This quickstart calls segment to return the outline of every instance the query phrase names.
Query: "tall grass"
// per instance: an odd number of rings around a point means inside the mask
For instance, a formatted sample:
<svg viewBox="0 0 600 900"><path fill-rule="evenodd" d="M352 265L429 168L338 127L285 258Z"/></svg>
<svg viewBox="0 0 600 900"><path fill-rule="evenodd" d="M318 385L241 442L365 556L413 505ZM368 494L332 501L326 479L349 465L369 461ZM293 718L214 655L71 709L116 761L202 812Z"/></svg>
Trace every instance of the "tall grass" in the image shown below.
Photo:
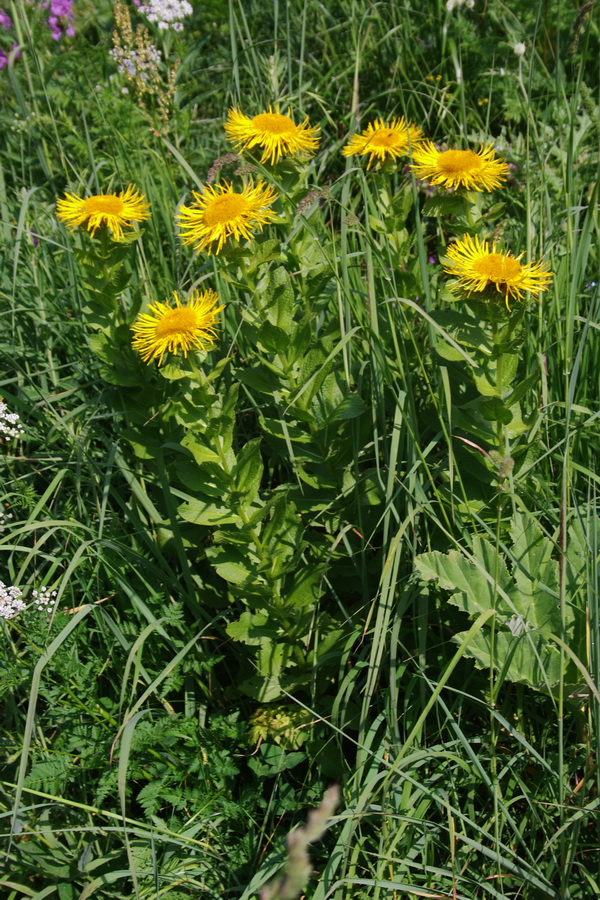
<svg viewBox="0 0 600 900"><path fill-rule="evenodd" d="M2 443L1 502L14 515L0 534L2 582L30 589L56 588L60 615L28 613L3 624L3 774L0 797L5 871L0 880L7 898L256 897L286 861L285 837L335 780L343 798L313 856L314 872L304 894L312 900L425 896L467 898L588 898L600 892L595 863L599 843L597 745L600 724L598 546L599 329L597 21L588 5L479 3L448 12L445 3L246 3L199 4L183 37L162 47L181 60L173 115L161 135L111 76L112 4L80 8L77 39L54 47L27 3L9 4L23 57L3 70L0 297L2 370L0 394L26 425L26 440ZM263 437L263 492L283 486L299 512L305 543L298 570L322 566L322 592L308 618L306 646L314 649L308 680L285 682L280 702L305 722L289 745L251 724L261 704L239 688L254 670L253 648L232 640L226 627L241 614L209 559L213 533L182 518L179 507L194 497L193 479L175 480L177 432L157 424L171 401L151 373L142 395L107 379L107 364L94 355L76 242L55 219L55 199L67 190L83 193L117 189L134 182L152 202L152 216L136 246L124 305L143 304L195 286L212 286L227 303L221 340L205 369L224 359L246 371L234 420L238 444ZM424 213L422 189L408 170L373 172L339 153L349 133L377 117L407 116L439 144L473 146L491 141L514 166L508 187L488 201L506 204L488 228L530 259L548 258L555 278L540 304L528 307L522 347L522 376L537 375L528 406L530 448L501 491L482 484L477 452L461 438L453 367L434 348L450 335L435 314L447 305L438 259L455 233L453 221ZM344 421L344 473L331 471L326 446L316 440L308 464L289 413L294 396L260 389L262 359L240 322L259 292L236 276L235 257L193 256L173 233L174 208L202 186L213 160L228 151L221 125L231 105L253 114L278 103L322 126L321 150L307 169L305 191L319 189L302 212L298 184L253 162L284 194L286 211L272 233L308 311L314 338L327 347L313 380L333 369L365 408ZM418 578L414 558L430 550L475 558L474 540L485 536L500 557L519 567L507 530L517 511L539 524L564 575L572 526L580 526L586 561L576 592L562 576L558 601L562 629L555 645L563 676L544 690L508 678L504 659L478 669L468 653L477 636L494 627L492 608L470 621L447 602L445 591ZM571 647L568 626L571 606L586 621L581 644ZM323 660L316 652L330 629L332 642ZM226 368L216 396L232 387ZM392 210L399 226L390 239Z"/></svg>

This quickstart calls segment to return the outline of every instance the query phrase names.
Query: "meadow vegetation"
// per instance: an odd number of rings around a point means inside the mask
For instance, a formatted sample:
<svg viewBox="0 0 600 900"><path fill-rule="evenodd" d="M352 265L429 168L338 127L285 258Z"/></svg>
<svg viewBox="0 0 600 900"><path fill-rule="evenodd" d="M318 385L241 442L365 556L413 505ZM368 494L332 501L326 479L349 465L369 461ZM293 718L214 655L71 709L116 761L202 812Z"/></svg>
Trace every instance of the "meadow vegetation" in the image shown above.
<svg viewBox="0 0 600 900"><path fill-rule="evenodd" d="M599 895L600 802L597 757L600 722L600 340L598 180L600 139L598 4L592 0L425 0L135 2L3 0L0 15L0 353L0 489L1 897L38 900L234 898L349 900L420 897L585 900Z"/></svg>

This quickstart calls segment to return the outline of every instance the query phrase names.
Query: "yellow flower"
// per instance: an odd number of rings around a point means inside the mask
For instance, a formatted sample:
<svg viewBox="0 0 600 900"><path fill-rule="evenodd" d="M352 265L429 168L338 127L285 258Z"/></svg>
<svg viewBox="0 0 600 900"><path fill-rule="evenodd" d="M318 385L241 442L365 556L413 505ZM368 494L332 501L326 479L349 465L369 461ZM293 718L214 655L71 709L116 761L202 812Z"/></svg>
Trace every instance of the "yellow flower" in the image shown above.
<svg viewBox="0 0 600 900"><path fill-rule="evenodd" d="M208 252L212 252L212 244L217 243L216 253L220 252L227 238L231 236L236 240L250 239L252 229L261 228L275 217L275 213L267 208L278 198L275 190L260 180L256 186L251 182L244 186L241 192L236 192L231 185L225 182L214 187L207 184L201 194L193 192L195 203L191 206L180 206L177 222L180 226L184 244L194 244L199 251L207 248Z"/></svg>
<svg viewBox="0 0 600 900"><path fill-rule="evenodd" d="M446 272L456 277L456 287L464 290L469 294L482 292L489 288L502 295L509 310L509 298L521 299L524 293L538 294L545 290L550 283L552 274L543 262L521 264L522 253L517 257L496 252L495 245L489 246L487 241L480 241L478 237L473 238L468 235L454 243L448 249L446 255L448 262L443 264Z"/></svg>
<svg viewBox="0 0 600 900"><path fill-rule="evenodd" d="M490 191L502 185L508 174L508 165L504 160L496 158L493 146L488 146L477 152L470 150L456 150L438 151L432 142L427 141L416 149L413 154L414 164L412 168L416 176L435 185L442 185L447 188L463 187L469 190Z"/></svg>
<svg viewBox="0 0 600 900"><path fill-rule="evenodd" d="M229 109L227 122L224 127L229 140L238 149L250 149L256 146L263 148L261 162L277 163L282 156L291 156L302 153L311 152L317 149L319 127L308 127L308 116L299 126L287 115L280 113L278 108L269 107L269 112L260 114L250 118L237 109Z"/></svg>
<svg viewBox="0 0 600 900"><path fill-rule="evenodd" d="M173 353L182 352L185 358L191 349L202 350L210 348L216 336L216 323L217 315L224 305L217 306L219 298L216 292L210 289L202 293L194 291L183 306L180 301L177 292L173 292L175 306L159 302L150 305L147 313L140 314L133 326L134 337L133 347L147 364L158 358L158 366L162 364L164 355L168 351Z"/></svg>
<svg viewBox="0 0 600 900"><path fill-rule="evenodd" d="M83 199L73 194L66 193L66 199L57 200L57 216L70 228L84 226L93 236L98 227L108 226L112 232L115 240L123 240L123 226L131 227L133 222L141 222L149 217L149 206L144 196L131 184L125 191L118 194L100 194Z"/></svg>
<svg viewBox="0 0 600 900"><path fill-rule="evenodd" d="M388 156L394 159L409 153L412 147L423 139L423 131L412 123L407 121L403 118L393 118L388 125L381 119L377 119L372 123L360 134L355 134L343 149L343 155L349 157L356 154L369 155L370 159L367 167L369 169L375 160L383 163Z"/></svg>

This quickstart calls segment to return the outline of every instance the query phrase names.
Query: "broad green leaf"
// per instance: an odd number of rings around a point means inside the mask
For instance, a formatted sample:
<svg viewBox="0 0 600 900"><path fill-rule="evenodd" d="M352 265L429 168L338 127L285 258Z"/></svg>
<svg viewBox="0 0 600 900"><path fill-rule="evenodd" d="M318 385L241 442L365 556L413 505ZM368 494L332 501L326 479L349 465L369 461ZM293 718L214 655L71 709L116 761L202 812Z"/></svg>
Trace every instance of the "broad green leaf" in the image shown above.
<svg viewBox="0 0 600 900"><path fill-rule="evenodd" d="M258 331L258 340L267 351L279 354L285 353L289 345L289 333L283 328L274 324L267 320Z"/></svg>
<svg viewBox="0 0 600 900"><path fill-rule="evenodd" d="M239 380L244 384L256 391L272 396L273 392L279 389L280 385L280 379L277 375L264 365L257 364L248 369L239 370L236 374Z"/></svg>
<svg viewBox="0 0 600 900"><path fill-rule="evenodd" d="M278 267L271 275L271 287L274 304L268 310L269 317L273 324L284 331L289 338L289 332L292 325L294 310L294 294L290 277L287 271L284 267Z"/></svg>
<svg viewBox="0 0 600 900"><path fill-rule="evenodd" d="M548 641L543 634L534 630L523 632L519 637L515 636L508 630L498 630L494 633L492 658L492 635L489 628L480 631L469 644L465 654L475 659L478 667L489 670L491 663L507 679L514 682L525 682L535 689L545 691L548 685L552 686L560 681L560 653L557 647ZM460 643L465 634L454 635L453 641Z"/></svg>
<svg viewBox="0 0 600 900"><path fill-rule="evenodd" d="M278 419L265 418L261 416L260 421L261 427L266 433L278 438L291 441L295 443L305 443L310 444L312 441L310 433L305 429L301 428L297 423L292 420L286 420L285 423Z"/></svg>
<svg viewBox="0 0 600 900"><path fill-rule="evenodd" d="M260 749L260 758L252 757L249 759L248 764L252 771L260 778L272 778L289 769L293 768L306 760L306 753L298 751L290 751L274 744L264 743Z"/></svg>
<svg viewBox="0 0 600 900"><path fill-rule="evenodd" d="M552 557L555 550L553 543L545 537L536 521L530 516L516 511L511 527L514 560L513 575L515 587L511 595L517 614L537 629L549 633L560 634L561 620L559 605L558 562Z"/></svg>
<svg viewBox="0 0 600 900"><path fill-rule="evenodd" d="M479 349L485 358L490 356L492 351L489 336L479 323L473 319L467 318L464 313L453 310L437 310L431 314L434 321L447 331L456 342L463 346Z"/></svg>
<svg viewBox="0 0 600 900"><path fill-rule="evenodd" d="M460 362L464 361L463 355L457 350L443 340L438 340L435 345L435 352L441 357L446 360L454 362Z"/></svg>
<svg viewBox="0 0 600 900"><path fill-rule="evenodd" d="M496 381L499 391L503 397L510 388L516 375L520 359L519 354L503 352L496 360Z"/></svg>
<svg viewBox="0 0 600 900"><path fill-rule="evenodd" d="M219 576L228 582L234 584L241 584L251 577L256 577L256 571L251 562L249 556L230 546L214 544L206 549L206 555Z"/></svg>
<svg viewBox="0 0 600 900"><path fill-rule="evenodd" d="M284 606L301 608L314 605L323 593L322 581L323 573L323 567L312 568L305 567L297 570L293 577L290 585L286 585L286 592L284 598Z"/></svg>
<svg viewBox="0 0 600 900"><path fill-rule="evenodd" d="M121 437L128 441L132 448L136 456L140 459L152 459L159 455L162 442L158 437L153 434L151 429L145 429L127 428L121 432Z"/></svg>
<svg viewBox="0 0 600 900"><path fill-rule="evenodd" d="M422 212L423 216L439 217L444 216L464 214L468 207L467 199L455 194L445 194L438 192L425 201Z"/></svg>
<svg viewBox="0 0 600 900"><path fill-rule="evenodd" d="M236 514L232 513L230 509L198 499L194 499L182 504L178 508L179 515L185 520L194 524L212 527L219 526L226 524L240 524L240 519Z"/></svg>
<svg viewBox="0 0 600 900"><path fill-rule="evenodd" d="M280 249L280 245L278 239L267 239L260 242L253 242L251 245L252 255L249 260L246 270L247 274L251 274L255 271L257 267L261 265L270 259L277 256Z"/></svg>
<svg viewBox="0 0 600 900"><path fill-rule="evenodd" d="M415 560L415 567L424 581L437 579L442 587L453 592L450 601L473 617L492 608L498 608L501 601L501 592L507 593L510 586L510 577L504 561L499 557L494 547L482 538L474 538L474 554L478 564L469 560L460 551L452 550L446 555L435 551L417 556Z"/></svg>
<svg viewBox="0 0 600 900"><path fill-rule="evenodd" d="M266 552L270 554L275 564L279 564L293 557L301 548L303 529L302 523L293 502L289 501L283 494L274 505L271 517L266 524L262 535L262 539Z"/></svg>
<svg viewBox="0 0 600 900"><path fill-rule="evenodd" d="M344 398L334 411L328 420L331 422L348 419L355 418L363 414L367 408L365 403L361 396L357 394L351 394Z"/></svg>
<svg viewBox="0 0 600 900"><path fill-rule="evenodd" d="M510 407L519 402L530 390L533 386L539 382L539 377L538 373L533 373L526 377L520 384L516 385L505 401L506 405Z"/></svg>
<svg viewBox="0 0 600 900"><path fill-rule="evenodd" d="M276 636L276 630L273 625L269 625L269 615L261 613L252 613L247 611L241 615L239 619L228 624L226 628L226 632L233 640L241 642L251 646L259 646L266 640L272 641Z"/></svg>
<svg viewBox="0 0 600 900"><path fill-rule="evenodd" d="M512 439L515 438L529 430L529 426L524 422L521 416L521 409L519 403L511 403L511 409L512 417L511 422L507 424L506 429L508 437Z"/></svg>
<svg viewBox="0 0 600 900"><path fill-rule="evenodd" d="M491 360L484 365L473 370L473 379L478 392L485 397L499 397L499 392L496 383L496 375L494 363Z"/></svg>
<svg viewBox="0 0 600 900"><path fill-rule="evenodd" d="M217 452L205 445L193 432L187 431L180 444L191 452L197 465L200 465L206 462L212 462L220 465L220 458Z"/></svg>
<svg viewBox="0 0 600 900"><path fill-rule="evenodd" d="M246 500L249 504L257 497L264 469L260 450L261 438L256 438L246 443L237 456L236 463L232 472L232 490L245 495Z"/></svg>
<svg viewBox="0 0 600 900"><path fill-rule="evenodd" d="M484 418L489 421L498 422L507 425L513 420L513 415L500 398L495 396L487 397L481 399L480 406L481 412Z"/></svg>

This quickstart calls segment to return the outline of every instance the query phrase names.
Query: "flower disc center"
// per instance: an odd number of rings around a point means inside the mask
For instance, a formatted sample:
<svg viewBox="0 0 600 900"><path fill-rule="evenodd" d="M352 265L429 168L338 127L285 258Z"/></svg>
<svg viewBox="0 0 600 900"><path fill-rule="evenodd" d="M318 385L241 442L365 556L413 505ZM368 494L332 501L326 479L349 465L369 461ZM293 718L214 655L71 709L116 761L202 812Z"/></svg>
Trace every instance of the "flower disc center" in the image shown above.
<svg viewBox="0 0 600 900"><path fill-rule="evenodd" d="M518 260L501 254L491 253L482 258L473 262L472 267L476 273L494 282L504 282L509 283L514 279L519 277L521 270L521 266Z"/></svg>
<svg viewBox="0 0 600 900"><path fill-rule="evenodd" d="M295 131L296 127L292 120L287 116L279 113L263 113L253 117L252 121L253 125L260 131L271 133L276 135L289 133Z"/></svg>
<svg viewBox="0 0 600 900"><path fill-rule="evenodd" d="M440 154L438 160L438 165L441 171L448 175L478 172L482 167L482 162L480 156L471 150L449 150Z"/></svg>
<svg viewBox="0 0 600 900"><path fill-rule="evenodd" d="M389 129L385 130L381 130L374 134L370 141L371 146L386 148L393 148L397 146L401 143L401 138L397 131Z"/></svg>
<svg viewBox="0 0 600 900"><path fill-rule="evenodd" d="M195 310L188 307L177 307L169 311L155 326L155 338L162 339L177 335L184 335L193 333L197 325L197 319Z"/></svg>
<svg viewBox="0 0 600 900"><path fill-rule="evenodd" d="M250 211L250 207L248 201L244 195L233 192L229 192L221 195L210 200L203 213L203 221L206 226L224 225L240 217L247 215Z"/></svg>
<svg viewBox="0 0 600 900"><path fill-rule="evenodd" d="M85 199L85 214L88 216L95 214L114 216L121 216L124 209L124 203L122 199L115 195L98 195Z"/></svg>

